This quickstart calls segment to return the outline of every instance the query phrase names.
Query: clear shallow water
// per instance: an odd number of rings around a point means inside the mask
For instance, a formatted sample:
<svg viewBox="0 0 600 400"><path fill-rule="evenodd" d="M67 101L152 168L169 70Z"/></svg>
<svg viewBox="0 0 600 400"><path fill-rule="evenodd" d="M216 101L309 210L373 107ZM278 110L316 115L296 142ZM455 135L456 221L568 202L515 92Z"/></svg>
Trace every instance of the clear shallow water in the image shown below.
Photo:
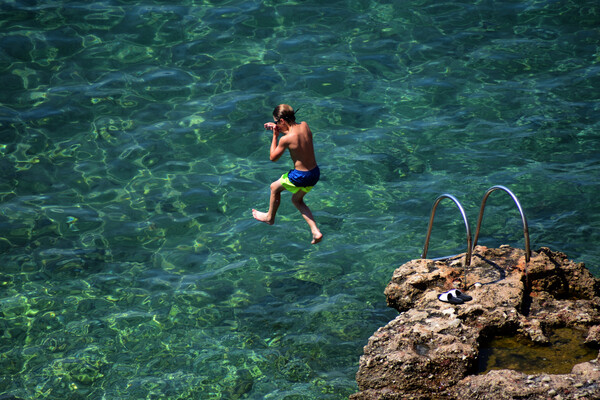
<svg viewBox="0 0 600 400"><path fill-rule="evenodd" d="M584 342L588 332L569 328L558 328L551 333L548 344L541 345L519 336L507 337L496 337L479 349L478 373L486 373L492 370L511 369L530 374L570 374L574 365L596 359L598 355L597 349L586 346Z"/></svg>
<svg viewBox="0 0 600 400"><path fill-rule="evenodd" d="M421 254L432 202L442 192L456 195L474 224L483 193L492 185L505 184L517 194L529 219L532 247L549 246L587 264L596 275L600 274L598 183L599 169L600 10L596 2L376 2L372 1L296 2L234 0L221 2L61 1L51 2L7 1L0 5L0 252L0 393L40 399L161 398L342 399L357 390L354 377L363 347L371 333L394 316L381 294L394 268ZM290 167L290 161L268 162L269 135L262 129L275 105L283 102L302 108L298 117L311 123L323 179L306 198L326 238L317 246L309 246L310 232L285 194L275 227L254 222L250 208L267 209L268 185ZM524 246L518 213L501 192L489 198L479 244ZM463 224L451 204L439 206L428 255L432 257L458 253L466 247Z"/></svg>

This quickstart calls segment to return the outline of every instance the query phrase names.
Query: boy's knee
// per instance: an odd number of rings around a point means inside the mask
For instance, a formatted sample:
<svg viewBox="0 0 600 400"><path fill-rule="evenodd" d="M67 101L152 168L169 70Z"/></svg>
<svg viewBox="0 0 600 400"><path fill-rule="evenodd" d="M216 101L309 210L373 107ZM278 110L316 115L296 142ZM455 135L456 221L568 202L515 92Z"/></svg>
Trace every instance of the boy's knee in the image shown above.
<svg viewBox="0 0 600 400"><path fill-rule="evenodd" d="M292 203L297 207L303 205L303 200L304 199L293 196L292 199Z"/></svg>

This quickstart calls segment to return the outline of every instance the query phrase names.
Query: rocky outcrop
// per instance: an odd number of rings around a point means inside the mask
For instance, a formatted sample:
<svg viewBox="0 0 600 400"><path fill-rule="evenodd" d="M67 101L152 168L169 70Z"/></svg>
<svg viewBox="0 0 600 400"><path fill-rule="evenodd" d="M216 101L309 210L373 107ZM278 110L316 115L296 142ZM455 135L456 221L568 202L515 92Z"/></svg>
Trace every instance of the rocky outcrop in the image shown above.
<svg viewBox="0 0 600 400"><path fill-rule="evenodd" d="M528 374L508 369L493 370L483 374L477 374L480 346L496 336L519 335L535 343L548 343L550 333L559 328L581 329L586 332L586 345L600 347L600 282L582 264L569 261L565 254L544 248L532 253L530 262L526 264L524 251L506 246L496 249L477 246L470 267L462 268L464 255L442 261L420 259L411 261L397 269L385 291L388 305L401 312L396 318L373 334L365 347L356 378L360 391L350 397L354 400L387 399L495 399L600 399L600 362L598 358L577 364L566 374L539 373ZM459 288L472 297L472 301L456 305L439 301L438 295L453 288Z"/></svg>

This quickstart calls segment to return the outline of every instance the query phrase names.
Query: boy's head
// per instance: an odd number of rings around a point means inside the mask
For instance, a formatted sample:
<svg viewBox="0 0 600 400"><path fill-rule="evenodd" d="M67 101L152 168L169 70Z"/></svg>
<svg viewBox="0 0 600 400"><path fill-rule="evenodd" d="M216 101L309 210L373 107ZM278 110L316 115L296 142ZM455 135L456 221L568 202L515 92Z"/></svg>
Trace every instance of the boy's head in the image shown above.
<svg viewBox="0 0 600 400"><path fill-rule="evenodd" d="M286 104L280 104L275 108L273 112L273 116L277 122L282 119L288 123L288 124L295 123L295 112L292 107Z"/></svg>

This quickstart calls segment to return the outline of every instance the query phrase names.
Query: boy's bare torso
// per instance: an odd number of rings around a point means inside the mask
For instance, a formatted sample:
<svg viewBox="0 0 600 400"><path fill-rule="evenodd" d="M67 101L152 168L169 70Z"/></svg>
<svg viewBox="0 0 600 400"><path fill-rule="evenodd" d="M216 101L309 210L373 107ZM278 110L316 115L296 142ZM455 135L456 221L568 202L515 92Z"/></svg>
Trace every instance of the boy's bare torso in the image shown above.
<svg viewBox="0 0 600 400"><path fill-rule="evenodd" d="M285 141L289 150L292 159L294 163L294 168L301 171L308 171L314 169L317 165L314 153L313 140L312 133L306 122L301 122L301 123L293 125L285 136L281 140Z"/></svg>

